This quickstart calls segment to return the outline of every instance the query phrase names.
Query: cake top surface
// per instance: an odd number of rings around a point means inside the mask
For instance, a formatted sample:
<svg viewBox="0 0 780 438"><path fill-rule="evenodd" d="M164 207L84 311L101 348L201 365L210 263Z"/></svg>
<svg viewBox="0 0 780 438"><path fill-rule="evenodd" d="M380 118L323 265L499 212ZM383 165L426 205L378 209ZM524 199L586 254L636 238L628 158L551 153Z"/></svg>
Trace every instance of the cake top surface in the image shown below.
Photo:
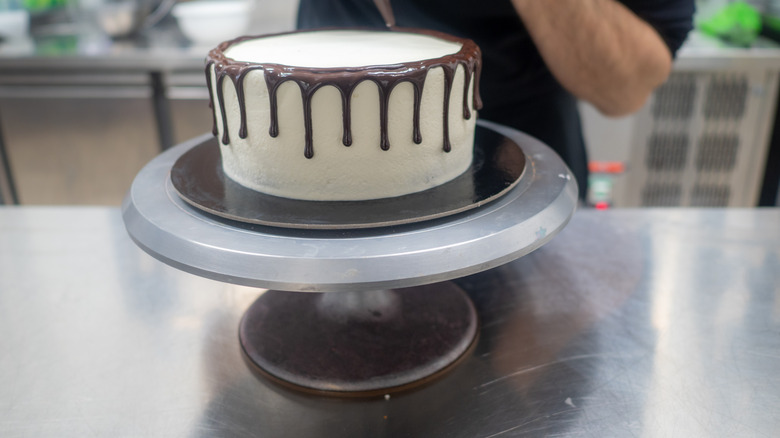
<svg viewBox="0 0 780 438"><path fill-rule="evenodd" d="M298 67L321 68L348 67L359 67L398 64L439 58L457 53L463 48L461 43L418 33L362 30L318 30L320 31L297 32L244 40L231 45L224 52L225 56L239 62L248 62L260 64L277 64Z"/></svg>

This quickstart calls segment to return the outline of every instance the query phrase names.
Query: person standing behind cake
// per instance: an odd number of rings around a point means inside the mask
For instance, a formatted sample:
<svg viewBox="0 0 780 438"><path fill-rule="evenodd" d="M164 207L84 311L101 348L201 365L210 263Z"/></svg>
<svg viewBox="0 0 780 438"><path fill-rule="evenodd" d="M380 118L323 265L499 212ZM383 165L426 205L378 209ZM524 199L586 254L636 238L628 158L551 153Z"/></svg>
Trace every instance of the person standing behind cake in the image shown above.
<svg viewBox="0 0 780 438"><path fill-rule="evenodd" d="M482 48L483 62L480 90L484 106L480 113L480 118L510 126L536 137L554 149L570 167L576 178L583 198L587 185L587 159L576 99L588 101L607 116L624 116L640 109L654 89L663 83L670 73L673 57L692 28L694 0L391 0L397 26L433 29L473 40ZM383 18L372 0L299 0L298 27L302 29L335 26L384 26Z"/></svg>

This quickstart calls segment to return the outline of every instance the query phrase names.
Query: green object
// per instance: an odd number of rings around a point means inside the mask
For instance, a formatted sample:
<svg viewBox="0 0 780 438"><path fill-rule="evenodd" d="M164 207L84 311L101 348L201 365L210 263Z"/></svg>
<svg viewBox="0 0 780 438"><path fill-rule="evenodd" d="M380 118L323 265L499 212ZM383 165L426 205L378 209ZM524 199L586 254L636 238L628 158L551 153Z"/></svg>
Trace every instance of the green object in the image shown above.
<svg viewBox="0 0 780 438"><path fill-rule="evenodd" d="M772 16L766 15L762 17L763 19L763 30L769 29L780 32L780 18Z"/></svg>
<svg viewBox="0 0 780 438"><path fill-rule="evenodd" d="M731 43L743 46L750 46L761 33L764 21L762 15L756 8L749 4L741 1L737 1L729 4L711 16L699 22L697 26L703 33L720 38ZM780 21L774 18L771 20L777 23L778 29L780 29Z"/></svg>
<svg viewBox="0 0 780 438"><path fill-rule="evenodd" d="M60 8L66 6L69 0L22 0L24 8L32 12L40 12Z"/></svg>

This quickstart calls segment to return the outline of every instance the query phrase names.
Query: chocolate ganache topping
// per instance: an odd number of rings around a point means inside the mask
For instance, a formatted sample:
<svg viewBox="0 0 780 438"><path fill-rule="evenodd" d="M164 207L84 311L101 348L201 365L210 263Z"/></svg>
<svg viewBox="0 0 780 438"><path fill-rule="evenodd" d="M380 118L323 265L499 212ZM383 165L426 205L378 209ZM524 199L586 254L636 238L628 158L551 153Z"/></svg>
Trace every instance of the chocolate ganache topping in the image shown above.
<svg viewBox="0 0 780 438"><path fill-rule="evenodd" d="M244 80L250 71L262 69L268 89L270 104L270 123L269 136L276 137L279 133L277 99L277 91L282 82L293 81L300 88L303 104L305 137L304 154L307 159L314 156L311 105L313 94L322 86L332 86L339 90L342 99L343 145L348 146L352 145L351 124L351 97L355 88L365 80L373 81L378 86L380 107L380 148L387 151L390 147L388 136L388 107L391 93L395 86L402 82L410 82L413 87L413 141L419 145L422 141L420 130L420 114L421 96L427 73L432 68L441 67L444 73L443 132L443 150L448 153L451 149L449 134L449 110L451 89L456 69L461 64L464 68L463 117L468 120L471 116L468 103L468 90L472 77L474 78L473 107L480 110L482 104L478 89L479 77L481 66L481 51L473 41L430 30L420 29L405 29L392 26L389 30L359 29L380 32L406 32L427 35L462 44L461 49L456 53L433 59L385 65L328 68L289 66L279 64L242 62L226 57L225 52L230 46L255 38L303 32L315 32L319 30L306 30L259 36L245 36L224 42L210 52L206 60L206 76L209 89L212 89L211 67L215 72L217 103L224 126L221 142L227 145L230 140L228 130L223 85L225 78L229 78L235 87L240 114L239 138L247 138L248 132ZM218 136L216 114L214 114L213 134ZM210 92L210 106L215 107L214 99Z"/></svg>

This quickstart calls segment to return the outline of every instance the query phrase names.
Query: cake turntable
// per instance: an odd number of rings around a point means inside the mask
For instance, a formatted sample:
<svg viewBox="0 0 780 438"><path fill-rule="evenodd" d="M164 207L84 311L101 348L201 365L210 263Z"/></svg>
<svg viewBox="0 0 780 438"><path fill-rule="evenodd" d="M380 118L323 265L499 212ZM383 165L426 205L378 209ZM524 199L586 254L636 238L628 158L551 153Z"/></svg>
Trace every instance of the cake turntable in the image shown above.
<svg viewBox="0 0 780 438"><path fill-rule="evenodd" d="M422 384L446 372L467 356L478 336L478 318L472 301L450 280L495 267L525 255L546 243L566 225L577 207L577 183L561 159L548 146L518 131L486 121L478 121L475 165L466 180L455 184L456 200L434 191L391 202L356 202L339 205L350 212L345 215L334 211L335 204L298 201L275 204L280 199L262 199L276 211L270 220L261 209L235 210L231 206L247 204L246 193L239 188L226 189L217 168L193 156L206 150L211 134L191 140L160 154L139 172L123 204L123 218L130 237L150 255L181 270L220 281L266 289L244 315L238 330L243 352L253 369L280 383L305 391L346 396L365 396L387 393ZM188 172L207 172L221 189L181 185ZM512 164L496 170L496 163L507 156ZM306 221L307 208L313 219Z"/></svg>

